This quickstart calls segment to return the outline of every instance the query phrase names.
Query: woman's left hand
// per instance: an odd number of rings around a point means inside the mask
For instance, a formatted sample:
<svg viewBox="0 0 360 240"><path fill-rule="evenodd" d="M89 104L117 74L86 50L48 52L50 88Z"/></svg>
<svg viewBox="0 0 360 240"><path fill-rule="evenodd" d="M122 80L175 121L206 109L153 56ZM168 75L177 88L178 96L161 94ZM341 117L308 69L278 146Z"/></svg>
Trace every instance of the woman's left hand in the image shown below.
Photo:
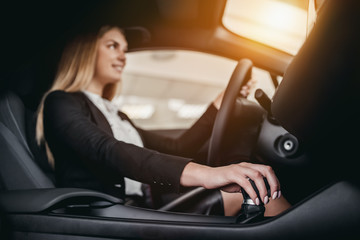
<svg viewBox="0 0 360 240"><path fill-rule="evenodd" d="M246 98L250 93L253 88L254 88L256 84L256 80L254 79L250 79L240 90L239 95ZM218 109L220 108L224 94L225 90L223 90L216 98L213 102L214 106Z"/></svg>

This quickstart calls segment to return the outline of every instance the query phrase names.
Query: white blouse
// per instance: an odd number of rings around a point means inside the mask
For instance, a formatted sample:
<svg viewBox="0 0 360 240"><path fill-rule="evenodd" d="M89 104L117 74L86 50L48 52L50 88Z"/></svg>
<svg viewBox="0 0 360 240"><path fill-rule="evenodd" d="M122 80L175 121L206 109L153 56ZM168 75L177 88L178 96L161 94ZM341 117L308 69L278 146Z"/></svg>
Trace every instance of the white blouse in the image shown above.
<svg viewBox="0 0 360 240"><path fill-rule="evenodd" d="M114 103L94 93L87 91L83 90L83 92L94 104L102 113L110 124L112 131L114 135L115 139L141 147L143 147L143 143L141 138L139 134L135 128L131 125L129 121L121 119L118 114L119 109ZM126 195L136 195L143 196L143 191L142 193L141 187L142 183L128 178L124 178L125 180L125 191ZM122 187L116 184L115 186Z"/></svg>

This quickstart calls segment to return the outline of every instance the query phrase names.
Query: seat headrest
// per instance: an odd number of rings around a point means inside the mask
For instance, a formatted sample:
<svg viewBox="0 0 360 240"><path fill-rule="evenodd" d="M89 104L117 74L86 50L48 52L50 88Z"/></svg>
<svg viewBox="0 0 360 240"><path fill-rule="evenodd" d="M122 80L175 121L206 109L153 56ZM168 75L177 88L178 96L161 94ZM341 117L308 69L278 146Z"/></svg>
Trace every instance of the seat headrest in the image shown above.
<svg viewBox="0 0 360 240"><path fill-rule="evenodd" d="M272 100L271 112L281 125L300 140L304 141L321 136L325 139L329 134L343 136L344 129L350 131L351 124L356 125L359 119L360 73L360 1L356 0L347 0L343 1L327 1L324 6L310 35L288 68Z"/></svg>

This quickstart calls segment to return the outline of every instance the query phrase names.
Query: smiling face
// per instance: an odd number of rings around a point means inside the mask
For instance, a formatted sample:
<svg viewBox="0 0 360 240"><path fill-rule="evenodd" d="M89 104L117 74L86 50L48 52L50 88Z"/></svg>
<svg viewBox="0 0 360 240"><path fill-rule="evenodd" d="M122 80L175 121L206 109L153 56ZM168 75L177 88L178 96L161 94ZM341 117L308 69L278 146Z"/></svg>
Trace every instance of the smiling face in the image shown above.
<svg viewBox="0 0 360 240"><path fill-rule="evenodd" d="M121 76L126 63L126 58L125 53L127 50L127 42L124 35L122 34L120 30L116 28L113 28L108 31L100 38L98 39L97 56L95 67L95 73L91 83L87 90L97 93L101 93L105 86L109 84L115 83L121 80Z"/></svg>

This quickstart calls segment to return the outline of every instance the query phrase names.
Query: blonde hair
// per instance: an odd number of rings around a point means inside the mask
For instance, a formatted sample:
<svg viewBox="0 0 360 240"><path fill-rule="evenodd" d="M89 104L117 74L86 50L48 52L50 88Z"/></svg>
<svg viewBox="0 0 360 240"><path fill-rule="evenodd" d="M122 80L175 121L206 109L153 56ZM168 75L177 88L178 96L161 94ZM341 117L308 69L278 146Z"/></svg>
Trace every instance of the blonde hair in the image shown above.
<svg viewBox="0 0 360 240"><path fill-rule="evenodd" d="M95 73L95 65L97 56L98 40L108 31L115 28L124 34L120 28L112 26L104 26L99 29L98 34L89 34L80 36L76 38L65 48L60 61L55 79L51 87L44 95L40 103L38 110L36 128L36 140L38 145L45 144L47 156L48 156L49 163L54 169L54 158L49 148L44 135L43 118L43 114L44 100L49 93L56 90L62 90L66 92L74 92L84 90L88 87ZM105 87L103 93L103 97L110 100L115 96L119 85L117 84L110 84Z"/></svg>

